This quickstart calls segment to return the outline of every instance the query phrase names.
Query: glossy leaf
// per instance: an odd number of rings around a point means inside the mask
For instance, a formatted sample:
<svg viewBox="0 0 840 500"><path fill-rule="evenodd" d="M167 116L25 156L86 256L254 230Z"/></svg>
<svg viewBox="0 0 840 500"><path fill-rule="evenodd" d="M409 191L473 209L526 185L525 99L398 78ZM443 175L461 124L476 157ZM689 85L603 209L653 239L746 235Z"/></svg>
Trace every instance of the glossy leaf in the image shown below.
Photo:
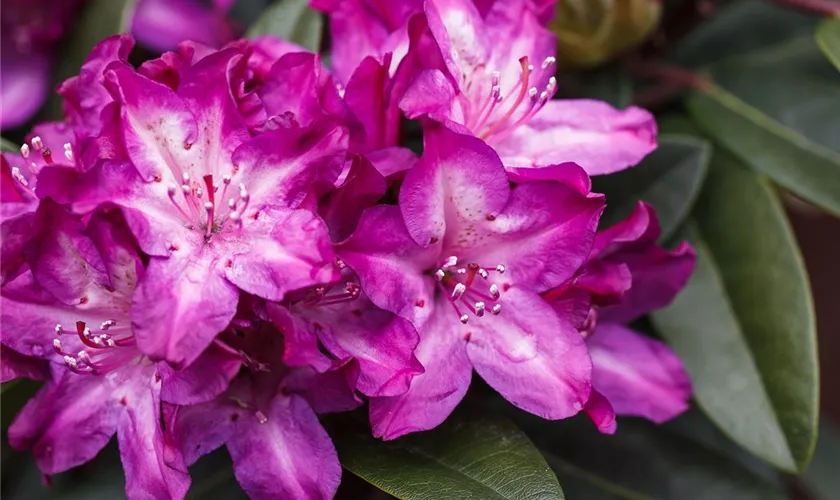
<svg viewBox="0 0 840 500"><path fill-rule="evenodd" d="M593 500L611 499L632 500L765 500L786 498L777 485L754 473L739 462L696 441L657 425L640 419L619 419L617 434L610 436L599 433L588 419L581 417L560 421L546 421L520 411L513 418L539 446L549 464L554 468L569 498Z"/></svg>
<svg viewBox="0 0 840 500"><path fill-rule="evenodd" d="M751 171L720 150L713 157L706 183L693 212L688 236L698 254L697 266L688 284L669 307L653 313L652 320L657 329L681 358L693 381L695 398L702 409L729 437L754 454L784 470L801 472L810 460L817 432L818 390L815 320L809 286L801 256L775 190L766 178Z"/></svg>
<svg viewBox="0 0 840 500"><path fill-rule="evenodd" d="M246 36L250 38L266 35L273 35L296 43L312 51L318 51L323 29L323 18L318 12L309 7L309 0L280 0L265 10L258 20L249 29Z"/></svg>
<svg viewBox="0 0 840 500"><path fill-rule="evenodd" d="M94 46L103 39L115 34L128 31L129 23L137 0L91 0L86 2L77 21L73 24L73 28L67 35L61 45L60 52L56 59L57 65L55 72L55 86L72 76L76 75ZM61 104L61 97L55 92L51 92L44 113L46 119L55 120L61 119L63 115Z"/></svg>
<svg viewBox="0 0 840 500"><path fill-rule="evenodd" d="M337 448L342 465L348 470L390 494L404 500L513 500L517 499L538 500L556 500L565 498L555 476L539 452L525 435L509 420L483 418L472 414L468 420L457 413L436 429L386 442L371 438L369 428L361 428L355 433L348 431L331 433Z"/></svg>
<svg viewBox="0 0 840 500"><path fill-rule="evenodd" d="M840 87L813 79L755 68L747 71L734 65L729 65L714 72L715 78L732 91L727 91L721 86L710 86L703 91L691 92L686 101L689 112L696 122L713 138L752 168L768 175L781 185L821 208L840 216L840 155L835 138L840 132Z"/></svg>
<svg viewBox="0 0 840 500"><path fill-rule="evenodd" d="M662 239L667 240L689 212L699 192L706 174L708 163L711 153L711 145L703 139L679 134L664 134L659 137L659 147L637 166L608 176L600 176L593 178L594 191L606 194L607 208L601 220L604 227L614 224L630 215L639 199L654 205L662 227Z"/></svg>
<svg viewBox="0 0 840 500"><path fill-rule="evenodd" d="M817 29L816 36L817 42L824 53L836 68L840 69L840 19L834 18L828 18L821 22Z"/></svg>

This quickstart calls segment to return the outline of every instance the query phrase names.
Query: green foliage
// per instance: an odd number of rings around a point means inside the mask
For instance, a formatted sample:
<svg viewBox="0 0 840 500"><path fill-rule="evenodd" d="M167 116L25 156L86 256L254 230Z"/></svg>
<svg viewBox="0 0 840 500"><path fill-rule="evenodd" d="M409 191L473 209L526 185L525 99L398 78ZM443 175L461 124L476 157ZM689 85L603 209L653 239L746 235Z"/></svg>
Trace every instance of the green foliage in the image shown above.
<svg viewBox="0 0 840 500"><path fill-rule="evenodd" d="M321 40L323 28L323 18L319 13L310 8L308 0L280 0L265 10L258 20L250 27L247 33L248 39L266 35L272 35L298 44L312 51L317 51Z"/></svg>

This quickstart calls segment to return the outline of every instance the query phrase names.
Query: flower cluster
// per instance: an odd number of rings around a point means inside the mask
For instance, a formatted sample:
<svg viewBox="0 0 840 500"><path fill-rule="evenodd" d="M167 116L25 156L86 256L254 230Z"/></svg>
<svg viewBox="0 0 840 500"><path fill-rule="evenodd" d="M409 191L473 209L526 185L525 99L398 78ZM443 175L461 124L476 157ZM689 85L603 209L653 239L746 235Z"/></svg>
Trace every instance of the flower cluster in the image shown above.
<svg viewBox="0 0 840 500"><path fill-rule="evenodd" d="M373 435L387 439L434 428L445 420L466 394L474 372L515 406L550 420L586 412L603 432L614 433L616 413L664 421L685 410L691 387L679 360L664 344L624 326L650 310L666 305L686 282L695 260L687 244L668 251L658 246L659 228L651 207L641 203L627 221L598 232L604 197L591 191L590 177L631 167L655 147L655 124L650 114L636 107L621 111L594 100L555 100L553 37L545 30L547 2L447 0L384 2L318 0L314 5L330 14L334 51L331 72L316 54L274 38L233 42L218 51L191 41L136 68L126 62L134 40L127 34L97 44L79 74L60 85L67 120L37 125L18 154L2 155L2 381L24 376L46 381L8 429L12 447L31 450L44 475L61 472L92 459L116 433L131 498L182 498L190 483L187 467L203 455L226 445L239 483L253 498L332 498L342 474L336 451L316 415L368 406ZM415 119L423 129L423 149L419 157L401 142L401 121Z"/></svg>

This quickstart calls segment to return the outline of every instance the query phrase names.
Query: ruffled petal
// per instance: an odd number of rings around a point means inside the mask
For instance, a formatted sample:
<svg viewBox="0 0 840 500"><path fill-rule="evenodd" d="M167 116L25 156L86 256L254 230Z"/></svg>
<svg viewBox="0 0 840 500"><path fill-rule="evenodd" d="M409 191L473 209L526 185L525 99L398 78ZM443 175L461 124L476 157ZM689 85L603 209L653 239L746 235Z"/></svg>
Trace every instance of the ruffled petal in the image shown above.
<svg viewBox="0 0 840 500"><path fill-rule="evenodd" d="M601 432L607 434L614 434L617 428L616 416L613 408L608 399L596 390L592 389L590 397L585 406L584 410L587 415Z"/></svg>
<svg viewBox="0 0 840 500"><path fill-rule="evenodd" d="M362 288L366 294L375 305L405 318L420 326L429 315L434 296L433 280L423 273L437 264L440 257L440 244L424 248L416 244L407 232L398 206L376 206L365 211L353 236L336 247L337 254L358 274Z"/></svg>
<svg viewBox="0 0 840 500"><path fill-rule="evenodd" d="M472 375L472 365L467 355L465 334L456 315L445 302L441 301L420 331L421 339L415 354L426 371L414 377L407 392L393 397L370 399L370 420L374 436L388 440L395 439L408 433L429 430L439 425L448 417L463 398L470 384Z"/></svg>
<svg viewBox="0 0 840 500"><path fill-rule="evenodd" d="M319 203L319 213L328 225L333 241L342 241L349 237L356 228L364 210L372 206L383 197L387 189L387 185L383 176L365 156L356 155L353 159L350 169L341 186L332 192Z"/></svg>
<svg viewBox="0 0 840 500"><path fill-rule="evenodd" d="M158 365L158 370L163 380L160 395L161 399L169 403L184 405L193 405L210 401L224 392L238 373L242 365L242 355L212 342L196 360L187 367L181 370L176 370L164 362Z"/></svg>
<svg viewBox="0 0 840 500"><path fill-rule="evenodd" d="M607 398L617 414L644 417L658 423L671 419L686 410L691 393L691 382L678 357L664 343L641 335L623 326L612 323L601 323L587 341L593 364L592 380L594 388Z"/></svg>
<svg viewBox="0 0 840 500"><path fill-rule="evenodd" d="M157 360L165 360L177 368L186 367L195 360L220 332L226 328L236 312L239 291L225 279L216 256L207 246L199 249L181 249L168 258L153 257L149 263L143 278L139 283L132 302L132 323L138 348L144 353Z"/></svg>
<svg viewBox="0 0 840 500"><path fill-rule="evenodd" d="M557 315L548 304L536 295L513 287L501 297L502 311L499 315L482 318L465 326L464 330L470 332L467 354L476 370L486 382L517 407L547 419L560 419L569 417L579 412L589 398L592 364L582 337L573 324Z"/></svg>
<svg viewBox="0 0 840 500"><path fill-rule="evenodd" d="M35 380L43 380L49 378L49 365L47 361L35 357L23 355L12 349L4 345L0 345L0 358L2 358L2 363L0 363L0 383L4 383L8 381L20 378L25 378Z"/></svg>
<svg viewBox="0 0 840 500"><path fill-rule="evenodd" d="M399 194L399 202L408 232L419 245L427 246L437 241L442 241L445 234L450 240L462 231L468 232L471 226L497 214L504 208L510 194L508 179L496 153L481 140L453 132L443 126L431 125L424 130L425 149L420 161L407 173Z"/></svg>
<svg viewBox="0 0 840 500"><path fill-rule="evenodd" d="M117 426L117 434L121 458L126 478L126 493L129 498L183 498L190 484L190 478L180 456L177 451L165 445L161 421L160 390L161 378L154 369L145 369L141 367L136 372L131 383L122 385L115 391L115 398L124 409L120 414Z"/></svg>
<svg viewBox="0 0 840 500"><path fill-rule="evenodd" d="M62 366L54 365L53 380L42 387L17 415L8 431L9 444L17 450L31 449L40 471L48 475L62 472L91 460L110 440L117 428L122 407L114 397L111 379L104 377L79 375L71 372Z"/></svg>
<svg viewBox="0 0 840 500"><path fill-rule="evenodd" d="M312 410L302 397L277 394L264 411L264 422L254 415L248 415L237 422L237 430L226 443L234 464L234 473L239 483L249 496L254 499L294 498L331 499L337 490L341 475L341 467L333 444Z"/></svg>
<svg viewBox="0 0 840 500"><path fill-rule="evenodd" d="M656 148L657 127L653 115L635 106L624 110L617 110L604 102L591 100L549 100L543 109L525 125L518 127L513 133L494 145L506 166L515 167L538 167L566 162L576 162L591 175L609 174L636 165L639 161Z"/></svg>
<svg viewBox="0 0 840 500"><path fill-rule="evenodd" d="M163 412L166 431L166 437L181 454L186 465L191 465L200 457L215 450L224 444L235 433L237 420L246 416L246 412L231 400L220 398L204 403L186 406L179 406L163 403Z"/></svg>

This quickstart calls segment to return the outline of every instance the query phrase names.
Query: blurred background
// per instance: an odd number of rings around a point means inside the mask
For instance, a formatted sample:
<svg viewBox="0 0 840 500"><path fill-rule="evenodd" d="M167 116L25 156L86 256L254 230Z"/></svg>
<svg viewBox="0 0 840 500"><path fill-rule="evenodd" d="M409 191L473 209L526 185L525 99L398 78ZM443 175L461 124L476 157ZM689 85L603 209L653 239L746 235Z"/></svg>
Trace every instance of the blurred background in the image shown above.
<svg viewBox="0 0 840 500"><path fill-rule="evenodd" d="M621 107L636 103L669 118L686 114L685 98L709 78L756 109L821 146L840 153L840 74L820 49L816 32L827 20L840 14L840 2L821 0L561 0L551 28L558 37L559 86L562 97L597 97ZM801 476L779 473L737 447L697 410L661 427L624 418L615 438L600 437L579 417L558 435L530 434L561 479L567 498L679 499L779 497L832 500L840 496L840 354L840 218L824 208L840 205L840 199L828 200L818 191L816 205L775 172L750 164L775 180L807 267L816 311L821 376L821 429L813 461ZM35 103L29 115L9 117L4 113L3 138L20 145L32 123L60 115L60 104L48 89L77 71L94 42L119 31L134 31L139 46L131 57L139 63L173 47L181 38L193 38L218 46L238 36L270 33L281 34L310 48L330 49L323 18L306 7L306 0L215 0L94 0L69 2L69 12L54 8L58 0L2 0L3 106L7 109L19 93ZM55 477L43 478L27 453L12 452L6 444L4 431L0 494L7 499L102 499L123 497L123 479L114 442L94 462ZM192 469L194 484L187 498L241 498L224 451L204 457ZM3 430L38 385L24 381L2 386L2 422ZM338 498L392 498L346 471ZM12 88L10 77L16 71L35 76L22 89ZM749 155L708 129L701 133L738 154ZM840 182L840 162L834 170L821 170L827 184ZM749 136L757 156L774 145ZM20 27L46 24L55 29L20 32ZM807 154L798 158L803 168L811 168ZM832 40L828 26L822 40ZM520 423L527 432L527 417Z"/></svg>

